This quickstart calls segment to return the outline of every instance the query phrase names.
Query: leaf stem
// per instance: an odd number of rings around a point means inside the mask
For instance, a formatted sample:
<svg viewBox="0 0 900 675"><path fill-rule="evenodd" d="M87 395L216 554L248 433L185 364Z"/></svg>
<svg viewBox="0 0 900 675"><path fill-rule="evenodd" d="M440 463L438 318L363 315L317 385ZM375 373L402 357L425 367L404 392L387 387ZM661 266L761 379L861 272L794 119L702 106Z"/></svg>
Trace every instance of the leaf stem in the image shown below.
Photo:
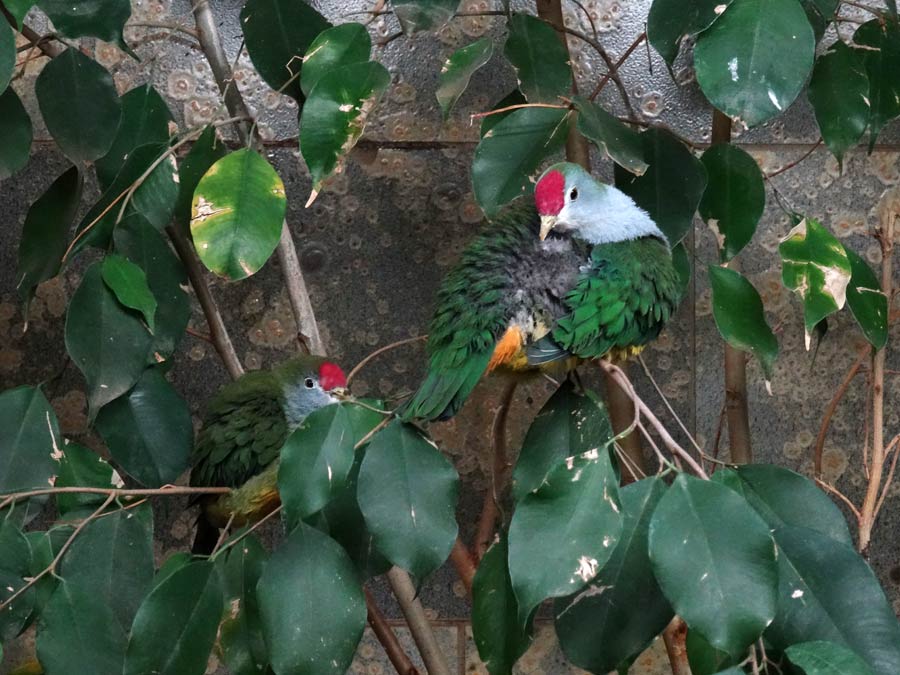
<svg viewBox="0 0 900 675"><path fill-rule="evenodd" d="M862 350L857 359L851 366L829 403L826 409L822 419L814 448L814 475L820 478L822 471L822 460L824 445L833 415L852 382L869 356L869 350Z"/></svg>

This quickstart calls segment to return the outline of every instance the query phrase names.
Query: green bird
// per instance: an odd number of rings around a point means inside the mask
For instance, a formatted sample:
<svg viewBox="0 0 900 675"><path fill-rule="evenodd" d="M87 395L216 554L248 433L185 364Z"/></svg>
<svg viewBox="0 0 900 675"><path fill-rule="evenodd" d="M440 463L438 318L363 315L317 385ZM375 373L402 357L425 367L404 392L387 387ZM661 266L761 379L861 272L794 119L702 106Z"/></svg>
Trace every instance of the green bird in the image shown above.
<svg viewBox="0 0 900 675"><path fill-rule="evenodd" d="M646 211L615 187L599 182L577 164L559 163L546 170L535 185L534 202L514 205L501 214L464 252L458 266L450 272L440 288L428 340L429 365L423 383L399 413L403 419L445 420L456 414L485 372L496 370L572 369L580 360L601 358L626 359L656 338L677 307L682 295L667 239Z"/></svg>
<svg viewBox="0 0 900 675"><path fill-rule="evenodd" d="M218 530L230 521L236 526L257 520L277 507L280 501L277 489L277 461L286 438L312 411L340 400L346 386L346 378L338 365L321 357L301 355L270 370L247 373L222 388L208 405L203 424L194 447L190 484L194 486L221 486L244 489L225 495L211 495L199 499L202 511L193 548L194 553L210 553L218 538Z"/></svg>

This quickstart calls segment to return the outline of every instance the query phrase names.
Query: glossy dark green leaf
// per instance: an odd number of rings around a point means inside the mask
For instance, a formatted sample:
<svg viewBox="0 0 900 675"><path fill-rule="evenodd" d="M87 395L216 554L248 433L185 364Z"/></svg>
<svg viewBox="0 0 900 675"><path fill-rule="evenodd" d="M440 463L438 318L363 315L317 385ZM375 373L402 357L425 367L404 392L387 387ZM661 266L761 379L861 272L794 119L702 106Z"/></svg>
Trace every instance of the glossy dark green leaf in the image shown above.
<svg viewBox="0 0 900 675"><path fill-rule="evenodd" d="M615 167L615 185L633 198L638 206L646 210L673 245L678 243L692 227L692 221L705 189L707 178L703 164L679 141L669 132L658 129L650 129L642 133L644 160L650 166L643 175L637 176L618 166Z"/></svg>
<svg viewBox="0 0 900 675"><path fill-rule="evenodd" d="M485 37L457 50L445 61L439 76L439 85L436 93L436 97L440 106L445 120L456 103L465 91L474 72L488 63L493 53L493 40L489 37Z"/></svg>
<svg viewBox="0 0 900 675"><path fill-rule="evenodd" d="M345 65L328 71L317 82L302 110L300 117L300 149L312 177L314 194L320 190L323 182L337 169L343 159L356 143L364 131L369 116L390 84L391 76L385 67L375 61Z"/></svg>
<svg viewBox="0 0 900 675"><path fill-rule="evenodd" d="M725 652L715 649L706 640L697 630L689 630L685 642L685 646L692 675L719 675L723 672L727 674L730 670L724 670L737 661L744 659L745 655L734 657ZM738 669L739 675L744 675L743 670Z"/></svg>
<svg viewBox="0 0 900 675"><path fill-rule="evenodd" d="M63 35L70 38L87 37L96 37L108 42L116 43L128 50L122 34L125 24L131 15L131 4L129 0L79 0L75 2L68 0L37 0L37 5L46 13L53 23L54 28Z"/></svg>
<svg viewBox="0 0 900 675"><path fill-rule="evenodd" d="M67 247L70 227L79 207L83 184L82 175L78 168L73 166L55 180L45 193L32 204L26 217L19 246L17 273L17 291L25 307L25 316L38 284L55 276L59 272L62 258Z"/></svg>
<svg viewBox="0 0 900 675"><path fill-rule="evenodd" d="M227 154L228 150L224 143L218 137L216 128L212 126L207 126L193 145L189 152L181 162L179 169L179 192L174 214L177 225L187 230L191 217L191 205L196 187L202 178L213 165Z"/></svg>
<svg viewBox="0 0 900 675"><path fill-rule="evenodd" d="M728 261L739 253L751 240L764 210L766 199L765 186L762 174L756 162L746 151L729 143L715 145L706 150L701 157L708 179L699 207L700 216L718 231L721 237L719 247L721 261Z"/></svg>
<svg viewBox="0 0 900 675"><path fill-rule="evenodd" d="M143 601L134 620L127 648L124 675L144 675L149 672L161 675L201 675L205 672L209 655L212 649L223 610L223 592L219 576L212 562L198 561L179 568L152 590Z"/></svg>
<svg viewBox="0 0 900 675"><path fill-rule="evenodd" d="M116 471L101 457L95 451L74 443L66 442L63 448L63 455L54 487L90 487L107 488L122 487L124 484ZM73 511L88 508L92 510L98 507L105 499L105 495L88 493L78 494L61 493L56 495L57 508L61 516Z"/></svg>
<svg viewBox="0 0 900 675"><path fill-rule="evenodd" d="M683 240L671 248L672 253L673 265L678 275L679 285L681 293L681 298L685 297L690 285L692 275L691 256L686 247Z"/></svg>
<svg viewBox="0 0 900 675"><path fill-rule="evenodd" d="M187 551L175 552L167 558L159 568L154 576L151 588L154 588L164 581L176 571L187 565L194 561L193 555Z"/></svg>
<svg viewBox="0 0 900 675"><path fill-rule="evenodd" d="M847 288L847 303L853 315L867 339L877 350L885 346L888 336L888 300L881 289L879 281L866 261L851 249L844 248L851 266L851 278Z"/></svg>
<svg viewBox="0 0 900 675"><path fill-rule="evenodd" d="M120 119L121 106L111 74L97 62L81 53L78 49L70 47L49 62L42 70L35 82L35 92L44 121L51 134L62 150L73 162L92 161L106 154L112 145ZM69 7L73 2L66 2Z"/></svg>
<svg viewBox="0 0 900 675"><path fill-rule="evenodd" d="M671 67L679 52L681 42L684 37L698 34L713 24L732 0L694 0L687 2L680 0L653 0L647 20L647 33L649 42Z"/></svg>
<svg viewBox="0 0 900 675"><path fill-rule="evenodd" d="M544 599L569 595L581 589L595 577L606 563L620 539L622 520L618 494L618 478L603 439L596 439L597 445L587 452L560 460L548 474L538 489L525 496L516 507L509 527L509 571L518 604L520 626L526 626L534 610Z"/></svg>
<svg viewBox="0 0 900 675"><path fill-rule="evenodd" d="M21 28L24 18L33 5L35 4L33 0L3 0L4 5L16 22L16 27L17 29Z"/></svg>
<svg viewBox="0 0 900 675"><path fill-rule="evenodd" d="M573 99L578 112L578 129L614 162L635 175L642 175L649 165L644 161L642 140L640 134L630 128L602 108L586 98L578 96Z"/></svg>
<svg viewBox="0 0 900 675"><path fill-rule="evenodd" d="M111 608L115 617L123 631L128 631L140 604L152 581L154 572L152 530L152 511L148 504L127 510L121 509L92 521L85 527L66 552L61 564L60 575L71 588L84 591Z"/></svg>
<svg viewBox="0 0 900 675"><path fill-rule="evenodd" d="M900 115L900 70L896 65L900 59L900 25L895 21L884 21L874 19L859 27L854 34L853 43L864 47L858 51L864 61L869 83L868 97L870 105L869 129L870 135L869 146L870 152L884 124Z"/></svg>
<svg viewBox="0 0 900 675"><path fill-rule="evenodd" d="M778 547L779 585L778 590L778 611L765 636L775 649L782 650L801 642L824 640L844 645L864 659L877 675L891 675L900 672L900 625L876 577L867 564L852 547L810 529L792 526L784 526L773 531Z"/></svg>
<svg viewBox="0 0 900 675"><path fill-rule="evenodd" d="M5 602L14 593L24 586L27 578L31 576L31 549L28 541L19 529L12 523L5 519L0 519L0 551L4 552L0 560L0 603ZM31 588L23 593L0 613L0 643L16 636L27 621L35 602L35 589Z"/></svg>
<svg viewBox="0 0 900 675"><path fill-rule="evenodd" d="M141 313L151 333L154 332L154 320L157 307L157 302L147 282L146 276L141 268L120 255L114 253L106 256L102 261L101 274L108 288L112 290L118 300L124 307L135 310Z"/></svg>
<svg viewBox="0 0 900 675"><path fill-rule="evenodd" d="M432 31L436 30L445 24L451 19L459 5L459 0L393 0L391 5L404 33L408 35L424 31Z"/></svg>
<svg viewBox="0 0 900 675"><path fill-rule="evenodd" d="M371 51L371 38L366 27L359 23L350 22L326 29L312 42L303 60L300 83L304 95L309 96L315 84L329 71L340 66L369 61Z"/></svg>
<svg viewBox="0 0 900 675"><path fill-rule="evenodd" d="M745 500L725 486L681 474L662 498L651 520L649 532L649 551L656 579L674 609L687 623L689 628L699 630L712 646L733 655L743 652L747 646L756 640L775 615L778 578L774 544L767 525Z"/></svg>
<svg viewBox="0 0 900 675"><path fill-rule="evenodd" d="M532 639L532 625L522 628L518 619L518 606L510 578L508 566L508 545L506 539L502 537L489 548L478 565L472 588L472 633L480 658L491 675L505 675L511 672L514 664L528 648Z"/></svg>
<svg viewBox="0 0 900 675"><path fill-rule="evenodd" d="M608 561L586 588L574 595L557 600L554 606L556 632L565 655L574 665L595 673L605 673L631 661L661 632L672 619L672 609L660 590L652 571L648 550L647 534L651 517L666 488L665 482L657 478L648 478L628 485L620 490L623 525L620 539Z"/></svg>
<svg viewBox="0 0 900 675"><path fill-rule="evenodd" d="M806 477L782 467L764 464L753 464L729 468L721 468L713 474L713 480L722 483L741 494L772 529L787 525L800 526L812 529L852 547L852 538L845 519L841 511L822 490Z"/></svg>
<svg viewBox="0 0 900 675"><path fill-rule="evenodd" d="M782 261L782 280L785 286L799 295L803 302L807 351L811 345L812 331L817 324L831 314L841 309L846 301L846 291L851 278L852 268L844 247L827 229L814 219L802 219L779 244L779 251Z"/></svg>
<svg viewBox="0 0 900 675"><path fill-rule="evenodd" d="M514 111L486 132L477 146L472 166L472 181L476 199L488 218L496 215L501 207L518 197L533 192L532 179L546 159L556 153L563 147L568 130L566 111L542 108L522 108Z"/></svg>
<svg viewBox="0 0 900 675"><path fill-rule="evenodd" d="M835 643L824 641L813 641L792 645L784 651L792 664L801 668L806 675L874 675L873 671L857 654L843 646Z"/></svg>
<svg viewBox="0 0 900 675"><path fill-rule="evenodd" d="M201 261L211 270L231 280L239 280L256 273L270 257L280 239L286 208L286 197L283 183L273 168L262 156L250 149L243 149L225 156L214 164L197 184L192 203L191 234Z"/></svg>
<svg viewBox="0 0 900 675"><path fill-rule="evenodd" d="M542 102L559 103L559 95L566 96L571 93L572 73L567 49L560 41L554 28L543 20L528 14L516 13L508 20L509 34L503 52L516 71L520 89L530 103Z"/></svg>
<svg viewBox="0 0 900 675"><path fill-rule="evenodd" d="M290 526L322 509L343 487L354 460L354 437L350 415L343 404L334 404L315 410L306 417L301 425L288 436L281 451L281 459L278 475L278 486L287 522Z"/></svg>
<svg viewBox="0 0 900 675"><path fill-rule="evenodd" d="M303 62L303 57L315 38L331 24L304 0L248 0L243 6L240 18L247 49L254 66L265 81L275 90L282 90L302 104L303 100L299 75Z"/></svg>
<svg viewBox="0 0 900 675"><path fill-rule="evenodd" d="M455 469L433 443L414 427L396 420L375 435L369 444L359 472L357 491L360 508L377 547L392 563L412 573L420 581L436 569L447 559L457 537L456 507L458 488L458 477Z"/></svg>
<svg viewBox="0 0 900 675"><path fill-rule="evenodd" d="M158 368L146 369L132 390L103 408L97 416L96 427L106 442L113 458L124 471L147 487L157 487L174 482L189 466L193 437L193 429L189 408L184 400L166 379Z"/></svg>
<svg viewBox="0 0 900 675"><path fill-rule="evenodd" d="M31 569L30 576L34 577L50 566L52 562L72 533L74 526L69 524L56 525L45 531L31 531L24 534L31 548ZM59 579L52 575L46 575L35 584L35 595L33 609L26 625L31 625L43 612L59 583ZM89 507L93 512L97 506Z"/></svg>
<svg viewBox="0 0 900 675"><path fill-rule="evenodd" d="M343 675L349 667L365 627L367 612L361 584L352 562L338 544L319 531L301 523L286 539L268 562L257 586L257 597L263 630L273 669L279 675Z"/></svg>
<svg viewBox="0 0 900 675"><path fill-rule="evenodd" d="M227 551L222 571L227 612L220 627L219 640L223 659L231 675L256 675L264 672L269 663L263 635L257 599L257 585L268 557L267 552L253 535L249 535Z"/></svg>
<svg viewBox="0 0 900 675"><path fill-rule="evenodd" d="M884 0L890 14L895 21L898 19L898 9L896 0Z"/></svg>
<svg viewBox="0 0 900 675"><path fill-rule="evenodd" d="M753 354L761 363L767 382L771 380L775 361L778 355L779 347L777 339L766 321L763 303L758 293L748 279L738 272L724 267L709 265L708 271L712 294L713 313L719 332L729 345L737 349Z"/></svg>
<svg viewBox="0 0 900 675"><path fill-rule="evenodd" d="M149 287L158 302L154 320L155 330L148 362L154 364L169 358L173 353L184 333L191 316L190 298L186 292L187 276L181 263L172 251L163 235L139 214L131 214L118 225L114 232L115 250L144 270Z"/></svg>
<svg viewBox="0 0 900 675"><path fill-rule="evenodd" d="M0 392L0 466L5 467L0 474L0 494L22 491L32 488L41 488L52 486L58 472L63 440L55 413L41 390L35 387L24 386Z"/></svg>
<svg viewBox="0 0 900 675"><path fill-rule="evenodd" d="M17 172L25 166L29 159L33 133L30 117L15 91L10 87L0 95L0 135L5 140L0 146L0 181L4 180Z"/></svg>
<svg viewBox="0 0 900 675"><path fill-rule="evenodd" d="M117 622L113 606L85 589L70 584L63 580L59 584L42 613L36 639L37 656L46 675L65 675L76 672L97 675L121 675L127 641L127 630Z"/></svg>
<svg viewBox="0 0 900 675"><path fill-rule="evenodd" d="M497 110L520 104L526 103L525 98L519 89L516 89L492 106L491 110ZM483 138L487 132L513 112L512 110L490 115L483 118L480 126L479 135Z"/></svg>
<svg viewBox="0 0 900 675"><path fill-rule="evenodd" d="M150 83L133 88L121 97L122 111L121 120L112 146L108 152L94 163L98 179L102 189L109 187L121 169L128 154L139 146L151 143L167 143L169 138L169 125L173 119L167 104Z"/></svg>
<svg viewBox="0 0 900 675"><path fill-rule="evenodd" d="M0 26L0 95L5 91L12 75L16 64L16 42L14 32L5 21Z"/></svg>
<svg viewBox="0 0 900 675"><path fill-rule="evenodd" d="M83 374L87 382L89 407L93 416L103 406L127 392L138 380L143 372L153 339L138 316L122 307L102 279L100 263L94 263L85 272L80 285L71 298L67 312L65 332L66 348L75 365Z"/></svg>
<svg viewBox="0 0 900 675"><path fill-rule="evenodd" d="M821 40L828 25L833 21L836 11L840 4L840 0L799 0L813 29L817 43Z"/></svg>
<svg viewBox="0 0 900 675"><path fill-rule="evenodd" d="M549 473L565 458L582 454L609 442L614 433L604 404L594 392L577 393L572 383L567 381L551 396L535 417L528 430L512 475L512 494L515 501L519 502L527 495L540 487Z"/></svg>
<svg viewBox="0 0 900 675"><path fill-rule="evenodd" d="M817 58L808 90L808 94L824 142L841 165L845 151L856 144L865 132L870 117L869 86L865 65L858 51L850 48L841 40L836 40L826 52Z"/></svg>
<svg viewBox="0 0 900 675"><path fill-rule="evenodd" d="M796 0L743 0L731 4L713 24L698 37L694 51L697 82L711 103L730 116L752 127L780 114L790 106L802 89L812 68L815 48L815 36L803 9ZM791 58L785 58L786 49Z"/></svg>

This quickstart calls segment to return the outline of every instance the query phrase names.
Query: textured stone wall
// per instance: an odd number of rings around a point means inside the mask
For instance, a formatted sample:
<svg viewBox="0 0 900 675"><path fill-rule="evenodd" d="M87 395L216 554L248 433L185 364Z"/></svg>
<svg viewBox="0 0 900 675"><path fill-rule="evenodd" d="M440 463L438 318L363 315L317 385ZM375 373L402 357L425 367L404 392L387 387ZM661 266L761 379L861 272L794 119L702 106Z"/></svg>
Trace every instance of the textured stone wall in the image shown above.
<svg viewBox="0 0 900 675"><path fill-rule="evenodd" d="M434 37L399 38L376 50L375 56L389 67L394 83L343 174L333 178L310 210L302 208L311 185L296 146L296 103L271 91L256 74L245 52L240 55L239 0L212 2L230 58L237 58L236 82L258 116L271 159L284 180L290 203L288 216L326 343L334 357L348 368L379 346L425 332L436 285L480 226L480 212L473 199L468 169L478 133L468 113L486 110L515 87L513 72L498 57L478 73L449 121L443 124L434 96L439 68L451 51L487 33L502 39L499 18L473 16L455 21ZM761 292L782 349L769 397L756 364L749 365L751 416L755 457L810 474L811 451L823 411L864 341L846 311L834 322L814 361L805 350L797 303L781 286L776 247L789 222L774 200L775 189L794 209L817 217L875 265L881 253L870 235L880 194L900 181L900 124L885 129L874 153L850 152L842 176L834 160L820 147L805 162L769 181L767 210L754 243L741 255L746 273ZM66 363L62 332L66 302L79 283L80 264L39 287L26 334L15 292L16 250L26 210L66 165L42 125L33 96L33 79L46 60L38 59L13 86L24 97L37 129L31 164L0 187L0 388L44 381L65 433L97 448L100 441L86 429L86 405L79 373ZM722 348L712 317L704 265L715 260L713 233L698 220L694 238L694 263L699 269L693 293L663 337L646 352L653 373L683 419L708 449L713 443L723 403ZM166 98L179 124L197 126L222 115L219 97L205 60L187 38L158 27L133 27L125 33L143 60L138 64L111 45L94 43L94 55L113 72L120 93L150 80ZM246 369L273 365L293 352L293 320L274 258L256 277L234 285L209 277ZM621 70L630 98L646 121L666 124L698 143L708 142L711 112L693 80L689 61L677 64L674 82L661 60L641 47ZM464 534L471 534L486 481L488 426L502 387L496 381L484 385L461 416L433 430L464 478L460 516ZM865 376L859 376L836 413L824 455L826 478L858 501L865 479L859 456L865 417ZM464 590L448 568L430 578L421 595L460 674L485 672L473 647ZM769 173L802 156L819 138L808 103L800 99L779 121L735 137ZM171 373L174 383L191 404L196 417L226 375L209 344L187 336ZM424 351L418 344L383 356L363 372L353 387L358 394L394 397L412 389L423 371ZM610 54L619 55L642 30L650 0L587 0L582 2ZM900 482L891 491L876 533L871 559L896 607L900 611L900 560L895 536L900 522ZM158 557L190 545L195 514L177 499L157 506ZM533 648L520 663L521 673L571 673L556 649L551 626L541 624ZM510 442L515 447L550 388L537 378L517 391ZM187 0L136 0L132 22L191 22ZM315 5L333 21L366 20L367 0L322 0ZM352 673L392 673L376 641L367 633ZM594 82L602 70L591 48L570 38L573 64L582 81ZM887 383L888 434L900 432L900 408L893 374ZM666 672L658 647L640 659L632 671L644 675ZM396 34L394 17L380 16L369 24L375 42ZM574 3L564 3L568 24L589 33L593 27ZM663 407L637 367L632 374L649 402L662 413ZM495 10L498 0L462 0L463 11ZM602 93L610 107L622 109L614 87ZM595 156L596 171L609 176L609 161ZM399 616L379 586L379 596L392 619ZM202 315L196 307L191 327L206 331ZM894 327L891 344L899 344L900 328Z"/></svg>

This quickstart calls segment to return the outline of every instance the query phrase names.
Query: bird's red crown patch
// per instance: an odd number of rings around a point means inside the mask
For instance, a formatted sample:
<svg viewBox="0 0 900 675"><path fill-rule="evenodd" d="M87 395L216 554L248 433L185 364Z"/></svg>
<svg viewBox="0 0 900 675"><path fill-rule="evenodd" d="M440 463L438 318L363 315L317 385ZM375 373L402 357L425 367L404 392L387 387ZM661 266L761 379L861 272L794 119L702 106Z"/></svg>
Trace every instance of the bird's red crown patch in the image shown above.
<svg viewBox="0 0 900 675"><path fill-rule="evenodd" d="M319 379L320 385L326 392L338 388L346 387L346 378L342 369L336 364L332 362L324 362L319 369Z"/></svg>
<svg viewBox="0 0 900 675"><path fill-rule="evenodd" d="M562 173L556 170L553 170L543 176L538 182L535 188L535 200L538 212L542 215L557 215L563 207L564 203L564 197L565 179Z"/></svg>

